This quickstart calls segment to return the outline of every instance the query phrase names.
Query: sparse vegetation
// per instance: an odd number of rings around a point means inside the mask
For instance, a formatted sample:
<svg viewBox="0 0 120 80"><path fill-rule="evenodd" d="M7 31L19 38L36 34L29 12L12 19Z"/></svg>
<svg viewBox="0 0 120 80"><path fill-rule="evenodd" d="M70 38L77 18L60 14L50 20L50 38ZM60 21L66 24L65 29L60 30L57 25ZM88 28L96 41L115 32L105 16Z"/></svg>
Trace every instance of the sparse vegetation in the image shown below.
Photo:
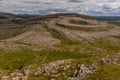
<svg viewBox="0 0 120 80"><path fill-rule="evenodd" d="M12 22L16 24L22 24L23 23L22 20L18 20L14 19L10 22Z"/></svg>
<svg viewBox="0 0 120 80"><path fill-rule="evenodd" d="M0 16L0 19L7 19L9 17L4 16Z"/></svg>
<svg viewBox="0 0 120 80"><path fill-rule="evenodd" d="M23 26L19 27L15 27L7 28L1 28L0 31L0 40L9 38L17 35L21 33L21 31L25 29L25 27Z"/></svg>

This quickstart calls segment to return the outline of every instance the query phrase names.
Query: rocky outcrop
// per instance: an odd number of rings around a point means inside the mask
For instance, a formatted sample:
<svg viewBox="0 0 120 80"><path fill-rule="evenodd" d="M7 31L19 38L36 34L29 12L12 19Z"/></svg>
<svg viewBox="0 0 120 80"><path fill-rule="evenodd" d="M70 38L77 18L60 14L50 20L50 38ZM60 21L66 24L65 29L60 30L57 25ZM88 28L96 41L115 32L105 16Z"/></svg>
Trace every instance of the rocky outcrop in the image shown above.
<svg viewBox="0 0 120 80"><path fill-rule="evenodd" d="M109 37L107 38L113 37L111 38L113 42L115 40L117 40L112 36L119 35L120 35L120 28L112 25L110 25L105 22L99 21L97 20L85 19L81 17L69 16L60 16L60 17L50 20L46 24L49 29L57 33L64 38L68 38L68 39L80 41L78 40L84 40L88 41L100 38L106 38Z"/></svg>
<svg viewBox="0 0 120 80"><path fill-rule="evenodd" d="M91 20L78 17L61 17L57 19L56 23L57 25L65 28L71 29L75 30L73 29L82 30L95 31L107 30L105 29L109 28L107 23L98 21L96 20Z"/></svg>
<svg viewBox="0 0 120 80"><path fill-rule="evenodd" d="M110 57L104 58L102 58L99 62L99 64L117 64L117 60L118 62L120 58L120 54L118 52L118 54L111 58Z"/></svg>
<svg viewBox="0 0 120 80"><path fill-rule="evenodd" d="M87 16L86 17L82 15L72 14L55 14L57 15L52 15L41 17L35 18L31 17L31 19L25 20L25 22L21 24L19 24L9 29L9 26L5 28L5 30L2 28L0 28L1 33L0 36L2 36L0 40L4 41L5 42L13 43L15 42L17 44L26 45L35 46L33 45L42 46L52 46L57 45L61 43L61 41L60 39L55 37L51 32L55 32L55 34L58 34L64 38L68 38L68 39L80 41L81 40L89 41L90 40L101 38L107 38L107 37L112 39L112 41L116 40L115 36L119 36L120 34L120 28L109 24L105 22L99 21ZM21 30L21 27L20 26L24 26ZM18 29L18 27L20 29L19 31ZM8 30L7 31L7 32L4 31ZM17 33L16 30L18 30ZM24 22L24 19L23 20Z"/></svg>
<svg viewBox="0 0 120 80"><path fill-rule="evenodd" d="M38 77L42 75L47 76L51 76L51 79L54 79L59 77L63 74L61 74L58 72L59 70L60 69L64 71L68 70L71 66L71 63L75 60L69 59L65 60L60 60L52 62L47 64L48 63L42 64L42 66L34 68L34 66L32 65L25 68L22 72L18 70L17 70L9 75L8 76L4 76L3 75L2 80L28 80L28 79L30 76L31 75L35 76L33 77Z"/></svg>
<svg viewBox="0 0 120 80"><path fill-rule="evenodd" d="M88 75L94 73L97 69L96 65L95 64L89 65L81 64L83 65L78 65L77 69L75 69L73 76L68 78L67 80L80 80L87 77Z"/></svg>

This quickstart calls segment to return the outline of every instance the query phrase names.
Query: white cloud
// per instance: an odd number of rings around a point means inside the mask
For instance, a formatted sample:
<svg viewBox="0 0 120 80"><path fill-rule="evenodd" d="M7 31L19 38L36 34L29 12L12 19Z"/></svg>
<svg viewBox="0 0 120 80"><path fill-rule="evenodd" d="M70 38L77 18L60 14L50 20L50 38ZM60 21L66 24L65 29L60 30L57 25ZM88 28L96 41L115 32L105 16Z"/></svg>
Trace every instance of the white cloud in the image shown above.
<svg viewBox="0 0 120 80"><path fill-rule="evenodd" d="M115 14L120 15L120 0L1 0L0 3L0 11L6 12L17 13L22 14L20 13L31 14L46 14L60 12L64 12L79 13L91 15L113 15Z"/></svg>

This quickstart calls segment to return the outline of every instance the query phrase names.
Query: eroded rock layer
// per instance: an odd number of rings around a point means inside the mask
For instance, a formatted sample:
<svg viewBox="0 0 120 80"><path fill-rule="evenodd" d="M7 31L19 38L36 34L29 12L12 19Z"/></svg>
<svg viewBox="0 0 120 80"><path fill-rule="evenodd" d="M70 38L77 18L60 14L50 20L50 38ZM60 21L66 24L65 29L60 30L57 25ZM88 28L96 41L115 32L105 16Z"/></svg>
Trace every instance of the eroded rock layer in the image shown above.
<svg viewBox="0 0 120 80"><path fill-rule="evenodd" d="M96 20L90 17L86 18L87 16L86 17L81 15L82 16L78 15L80 16L73 14L67 14L63 15L55 15L47 16L36 18L31 21L30 21L31 19L25 21L29 21L24 25L25 24L21 24L25 26L28 28L24 31L22 31L25 28L21 29L22 32L14 37L12 37L7 39L1 40L4 42L13 42L26 45L56 45L61 43L61 40L57 38L55 38L51 31L55 32L55 33L64 38L67 38L73 40L78 40L76 41L83 40L92 40L100 38L107 38L111 40L112 41L116 41L116 38L114 37L119 37L120 35L120 27L114 26L115 25L110 25L106 22ZM12 33L11 35L13 35Z"/></svg>

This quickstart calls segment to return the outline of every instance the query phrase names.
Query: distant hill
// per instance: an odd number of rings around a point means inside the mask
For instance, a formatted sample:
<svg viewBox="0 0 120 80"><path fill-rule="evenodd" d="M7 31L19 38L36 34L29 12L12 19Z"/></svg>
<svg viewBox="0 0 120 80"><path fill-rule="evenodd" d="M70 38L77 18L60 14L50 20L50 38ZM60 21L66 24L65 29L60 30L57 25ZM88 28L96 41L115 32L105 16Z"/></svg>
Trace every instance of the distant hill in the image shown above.
<svg viewBox="0 0 120 80"><path fill-rule="evenodd" d="M94 18L102 20L120 20L120 16L93 16Z"/></svg>
<svg viewBox="0 0 120 80"><path fill-rule="evenodd" d="M1 35L0 39L7 39L8 41L13 39L13 41L16 40L18 41L19 39L23 41L19 43L32 44L38 44L39 41L40 45L42 41L46 41L46 43L49 42L49 38L47 41L46 38L50 37L51 40L57 40L50 36L48 35L52 35L52 34L46 31L46 30L43 29L47 28L51 31L55 32L61 36L70 39L75 40L79 40L83 39L87 40L89 38L95 37L94 38L101 36L105 37L109 37L107 36L111 35L115 36L115 31L113 35L113 30L118 28L111 28L111 26L105 22L97 20L94 20L96 19L89 16L77 14L67 13L52 14L43 16L37 15L26 15L28 14L22 15L17 15L7 14L1 13L1 17L0 22L1 20L0 28L1 32L0 37ZM30 36L33 35L33 34L29 32L35 32L34 36ZM116 35L118 35L119 29L117 32L116 30ZM44 38L43 38L39 35L44 35ZM89 35L89 32L91 32L91 35ZM27 34L29 38L31 39L27 38ZM49 33L50 34L44 34L47 33ZM107 32L108 30L109 32L109 33ZM15 37L12 36L16 36L17 37ZM59 42L59 41L60 40L56 41ZM75 32L78 31L80 32ZM33 42L28 42L31 41ZM20 34L22 35L19 35ZM27 40L28 39L30 40ZM45 31L45 33L44 32Z"/></svg>

